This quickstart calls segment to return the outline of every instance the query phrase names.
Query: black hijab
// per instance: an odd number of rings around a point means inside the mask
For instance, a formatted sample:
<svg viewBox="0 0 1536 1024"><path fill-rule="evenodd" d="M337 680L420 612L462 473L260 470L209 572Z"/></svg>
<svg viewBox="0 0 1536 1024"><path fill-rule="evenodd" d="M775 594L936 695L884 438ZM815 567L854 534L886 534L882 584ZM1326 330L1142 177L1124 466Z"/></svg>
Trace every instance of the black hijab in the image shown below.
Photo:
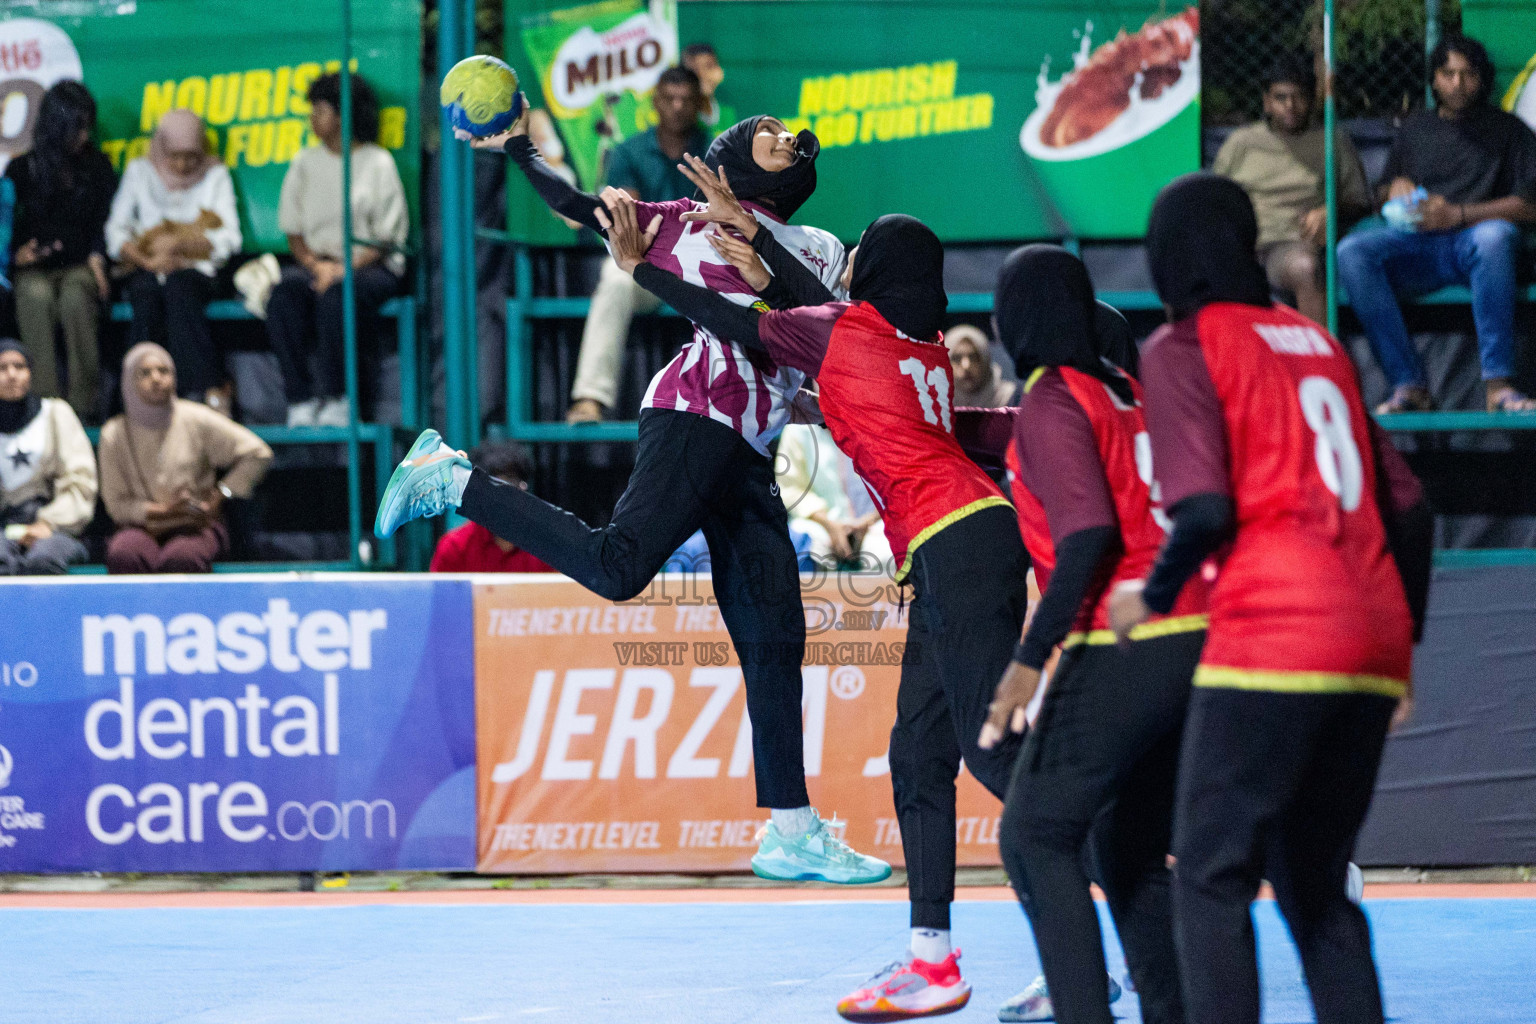
<svg viewBox="0 0 1536 1024"><path fill-rule="evenodd" d="M732 189L738 199L755 201L769 205L778 217L787 221L813 194L817 181L815 162L819 152L819 140L809 129L803 130L796 136L796 148L800 155L794 164L779 172L767 171L758 166L752 156L752 142L765 115L745 119L727 129L714 139L705 156L705 161L712 171L724 167Z"/></svg>
<svg viewBox="0 0 1536 1024"><path fill-rule="evenodd" d="M41 411L41 399L30 389L22 399L9 401L0 399L0 434L14 434L25 428ZM29 352L21 343L13 339L5 338L0 340L0 353L11 351L19 353L25 361L29 369L33 366L33 361Z"/></svg>
<svg viewBox="0 0 1536 1024"><path fill-rule="evenodd" d="M1005 261L996 286L994 319L1000 341L1013 359L1018 373L1024 377L1035 368L1069 366L1106 382L1124 402L1132 401L1132 391L1118 367L1133 359L1135 348L1128 324L1118 312L1095 299L1092 283L1081 260L1057 245L1034 244L1016 249Z"/></svg>
<svg viewBox="0 0 1536 1024"><path fill-rule="evenodd" d="M1153 281L1163 303L1171 309L1174 319L1182 319L1213 302L1235 302L1267 307L1271 304L1268 280L1256 257L1257 225L1252 204L1242 187L1229 179L1201 171L1176 178L1161 190L1152 209L1145 243Z"/></svg>
<svg viewBox="0 0 1536 1024"><path fill-rule="evenodd" d="M916 218L899 214L881 216L867 228L861 237L854 261L850 289L851 299L870 303L893 327L917 341L932 341L938 335L948 304L943 285L944 255L942 245L933 231Z"/></svg>

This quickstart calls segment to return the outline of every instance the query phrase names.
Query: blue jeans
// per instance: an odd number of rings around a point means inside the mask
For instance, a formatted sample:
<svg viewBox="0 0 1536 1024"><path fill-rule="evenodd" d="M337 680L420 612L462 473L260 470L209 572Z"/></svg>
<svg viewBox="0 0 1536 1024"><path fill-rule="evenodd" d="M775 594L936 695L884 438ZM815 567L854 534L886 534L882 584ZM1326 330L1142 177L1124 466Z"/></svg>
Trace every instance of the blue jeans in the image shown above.
<svg viewBox="0 0 1536 1024"><path fill-rule="evenodd" d="M1508 221L1491 219L1457 231L1418 233L1383 227L1360 230L1340 241L1337 252L1338 276L1392 387L1427 384L1425 373L1411 341L1396 296L1412 296L1459 284L1471 287L1473 317L1479 345L1483 379L1506 378L1514 373L1514 328L1516 259L1521 239L1519 227Z"/></svg>

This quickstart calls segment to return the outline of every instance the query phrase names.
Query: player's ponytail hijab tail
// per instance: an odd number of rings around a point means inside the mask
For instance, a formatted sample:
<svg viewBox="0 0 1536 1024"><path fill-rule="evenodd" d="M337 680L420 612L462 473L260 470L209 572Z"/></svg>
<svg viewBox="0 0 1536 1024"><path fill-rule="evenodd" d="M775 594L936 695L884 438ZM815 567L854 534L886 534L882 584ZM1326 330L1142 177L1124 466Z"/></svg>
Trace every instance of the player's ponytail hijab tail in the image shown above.
<svg viewBox="0 0 1536 1024"><path fill-rule="evenodd" d="M943 247L936 234L921 221L906 215L895 214L879 217L862 234L854 261L849 292L851 300L870 303L888 323L910 338L920 341L934 341L942 326L947 305L947 297L943 285Z"/></svg>
<svg viewBox="0 0 1536 1024"><path fill-rule="evenodd" d="M1178 177L1162 189L1153 205L1145 241L1151 273L1158 295L1176 320L1190 316L1205 305L1216 302L1233 302L1268 307L1271 303L1268 281L1256 257L1257 224L1251 201L1241 187L1229 179L1201 171Z"/></svg>
<svg viewBox="0 0 1536 1024"><path fill-rule="evenodd" d="M764 170L753 160L752 143L760 124L767 116L755 116L736 123L714 139L705 156L705 162L712 172L724 168L735 196L740 200L757 201L769 205L778 217L787 221L814 193L817 182L815 163L819 152L819 139L807 128L796 135L796 149L800 157L787 168L778 172Z"/></svg>
<svg viewBox="0 0 1536 1024"><path fill-rule="evenodd" d="M1096 301L1091 281L1082 260L1057 245L1037 244L1017 248L1004 263L996 285L994 322L1000 343L1011 356L1021 377L1040 367L1071 367L1103 381L1126 403L1133 400L1130 386L1120 370L1134 364L1135 346L1127 323L1116 310Z"/></svg>

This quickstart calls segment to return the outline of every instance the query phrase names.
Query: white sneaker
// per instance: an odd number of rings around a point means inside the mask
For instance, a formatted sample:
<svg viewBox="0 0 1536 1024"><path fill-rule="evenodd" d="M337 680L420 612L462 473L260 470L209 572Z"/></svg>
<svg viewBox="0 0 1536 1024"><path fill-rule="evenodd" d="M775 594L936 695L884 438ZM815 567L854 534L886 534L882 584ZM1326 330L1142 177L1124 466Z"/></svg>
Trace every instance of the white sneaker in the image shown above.
<svg viewBox="0 0 1536 1024"><path fill-rule="evenodd" d="M320 404L320 399L310 399L299 403L291 404L287 407L287 417L286 426L291 427L315 426L316 422L316 417Z"/></svg>
<svg viewBox="0 0 1536 1024"><path fill-rule="evenodd" d="M350 405L345 397L336 397L323 400L320 405L315 417L315 425L325 427L346 427L350 421Z"/></svg>
<svg viewBox="0 0 1536 1024"><path fill-rule="evenodd" d="M1035 978L1028 987L1003 1004L998 1011L998 1020L1007 1024L1020 1024L1024 1022L1054 1021L1054 1011L1045 979L1042 975ZM1108 978L1108 998L1112 1006L1123 994L1120 986L1111 974Z"/></svg>

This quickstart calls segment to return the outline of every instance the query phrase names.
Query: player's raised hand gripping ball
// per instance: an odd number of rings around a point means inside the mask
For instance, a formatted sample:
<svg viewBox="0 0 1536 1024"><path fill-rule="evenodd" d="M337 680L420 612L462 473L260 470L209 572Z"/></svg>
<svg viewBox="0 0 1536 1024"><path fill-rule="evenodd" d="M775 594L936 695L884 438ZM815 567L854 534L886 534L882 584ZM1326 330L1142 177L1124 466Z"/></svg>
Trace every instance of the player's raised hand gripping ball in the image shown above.
<svg viewBox="0 0 1536 1024"><path fill-rule="evenodd" d="M447 114L457 136L488 137L507 131L521 116L527 104L519 90L519 80L515 71L503 61L489 55L475 55L460 61L446 75L440 88L440 102Z"/></svg>

